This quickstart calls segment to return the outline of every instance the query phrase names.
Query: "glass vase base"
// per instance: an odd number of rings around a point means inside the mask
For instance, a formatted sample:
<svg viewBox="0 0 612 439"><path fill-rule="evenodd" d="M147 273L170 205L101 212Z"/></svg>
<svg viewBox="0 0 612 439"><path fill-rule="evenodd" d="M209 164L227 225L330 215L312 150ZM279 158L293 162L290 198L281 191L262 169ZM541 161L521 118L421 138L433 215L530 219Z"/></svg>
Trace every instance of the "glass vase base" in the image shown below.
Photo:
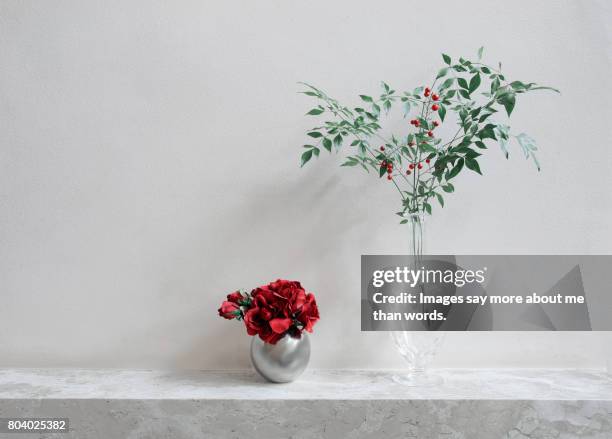
<svg viewBox="0 0 612 439"><path fill-rule="evenodd" d="M442 377L432 373L428 372L408 372L403 374L395 374L390 377L391 381L395 383L403 386L416 387L429 387L441 385L443 381Z"/></svg>

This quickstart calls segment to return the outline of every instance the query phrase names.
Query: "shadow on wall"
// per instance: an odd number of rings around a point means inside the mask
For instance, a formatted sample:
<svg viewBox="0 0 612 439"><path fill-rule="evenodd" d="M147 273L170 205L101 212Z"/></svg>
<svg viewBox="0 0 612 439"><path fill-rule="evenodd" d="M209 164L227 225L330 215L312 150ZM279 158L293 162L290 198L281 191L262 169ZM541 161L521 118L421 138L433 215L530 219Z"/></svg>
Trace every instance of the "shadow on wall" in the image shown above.
<svg viewBox="0 0 612 439"><path fill-rule="evenodd" d="M203 300L205 306L214 306L215 311L226 292L239 285L254 286L253 282L266 282L280 276L301 279L309 286L323 284L323 279L313 279L312 274L318 277L326 274L321 270L311 270L321 262L322 255L332 255L346 232L365 219L357 213L346 212L346 202L339 205L338 200L347 197L343 192L348 191L357 196L358 191L351 190L341 184L341 177L336 171L331 175L322 167L312 167L300 177L289 182L270 185L258 185L243 189L247 202L232 209L217 213L215 226L202 232L194 260L206 261L207 280L214 279L219 293ZM243 325L217 319L216 323L206 325L196 343L177 357L172 366L183 369L201 365L210 367L211 359L206 357L214 350L214 364L221 368L229 367L244 368L251 367L248 355L250 340ZM217 257L227 252L229 242L234 256ZM307 279L302 276L307 271L312 275ZM324 297L317 295L320 304L325 301Z"/></svg>
<svg viewBox="0 0 612 439"><path fill-rule="evenodd" d="M346 187L336 169L331 175L326 167L311 167L294 179L287 179L277 184L258 184L241 188L232 188L247 201L217 210L212 208L206 219L206 228L196 231L164 255L160 265L166 270L160 274L158 290L151 292L149 303L142 304L148 312L145 325L115 340L113 352L97 352L90 362L107 362L121 357L121 367L158 367L182 369L244 369L250 367L249 354L250 340L242 323L224 321L215 313L225 294L239 287L251 287L282 276L301 280L314 291L325 285L327 291L333 291L340 287L329 273L335 270L345 270L347 262L338 257L337 247L342 245L344 234L368 219L358 209L346 207L359 203L371 186L364 179L364 188ZM317 300L323 309L328 309L339 299L330 294L317 294ZM132 353L132 346L140 347ZM325 263L325 270L318 269Z"/></svg>

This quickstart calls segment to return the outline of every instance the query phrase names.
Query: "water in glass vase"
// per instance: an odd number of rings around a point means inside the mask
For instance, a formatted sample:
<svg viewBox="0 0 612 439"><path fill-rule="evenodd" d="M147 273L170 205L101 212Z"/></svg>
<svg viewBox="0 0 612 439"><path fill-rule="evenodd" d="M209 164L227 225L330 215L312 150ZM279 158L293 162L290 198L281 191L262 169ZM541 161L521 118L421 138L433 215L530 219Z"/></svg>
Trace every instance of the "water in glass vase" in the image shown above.
<svg viewBox="0 0 612 439"><path fill-rule="evenodd" d="M407 364L407 369L402 373L392 376L393 381L407 386L429 386L438 384L442 381L440 377L432 373L428 367L440 348L444 338L444 332L430 331L430 322L424 321L422 331L409 330L408 323L414 328L414 322L406 322L406 330L391 332L391 336L396 348ZM426 253L425 246L425 214L421 213L406 213L404 217L407 221L406 225L409 241L409 255L411 256L412 270L417 270L421 268L423 257ZM424 293L424 284L416 285L418 292ZM427 312L425 305L420 305L420 312Z"/></svg>

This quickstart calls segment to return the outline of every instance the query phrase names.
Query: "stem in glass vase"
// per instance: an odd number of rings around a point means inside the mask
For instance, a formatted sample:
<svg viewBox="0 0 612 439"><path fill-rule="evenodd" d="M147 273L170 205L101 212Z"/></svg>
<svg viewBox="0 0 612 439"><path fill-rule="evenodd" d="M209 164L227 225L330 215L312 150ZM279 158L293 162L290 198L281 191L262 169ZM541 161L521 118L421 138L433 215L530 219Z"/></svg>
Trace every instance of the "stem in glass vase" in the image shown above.
<svg viewBox="0 0 612 439"><path fill-rule="evenodd" d="M395 331L391 333L394 344L400 354L407 363L407 373L392 378L394 382L410 386L425 386L438 384L441 379L428 373L428 366L435 356L444 337L444 333L425 331L411 331L407 326L405 331ZM421 211L420 212L406 213L404 217L407 221L409 242L409 254L412 258L412 269L416 271L421 269L426 252L425 247L425 214ZM422 283L417 286L419 292L424 294L425 285ZM421 303L419 311L427 312L425 305ZM430 321L424 323L430 328Z"/></svg>

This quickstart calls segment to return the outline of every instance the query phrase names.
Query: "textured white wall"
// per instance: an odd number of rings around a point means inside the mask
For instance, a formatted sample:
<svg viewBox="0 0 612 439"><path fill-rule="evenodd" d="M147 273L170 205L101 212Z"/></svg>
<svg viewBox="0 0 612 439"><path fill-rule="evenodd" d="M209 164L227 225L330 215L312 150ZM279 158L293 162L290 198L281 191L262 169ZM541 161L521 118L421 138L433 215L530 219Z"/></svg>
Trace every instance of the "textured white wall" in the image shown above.
<svg viewBox="0 0 612 439"><path fill-rule="evenodd" d="M215 312L225 293L281 277L299 279L317 295L322 315L314 336L312 367L386 368L403 364L384 333L359 333L359 256L364 253L403 253L408 240L393 214L399 202L389 185L355 169L338 168L340 157L326 157L300 171L297 164L305 129L314 121L302 117L311 102L295 92L300 79L318 84L350 105L358 92L376 92L381 78L402 89L426 83L440 62L440 52L472 55L481 44L489 61L503 60L508 76L558 86L564 94L535 93L519 99L513 125L538 139L543 172L539 174L517 152L508 163L494 147L483 160L484 178L471 173L457 178L457 191L429 224L429 251L436 253L611 253L612 233L610 102L612 13L606 1L421 2L311 1L40 1L2 0L0 12L0 366L239 368L248 366L248 338L240 325L218 319ZM603 345L612 341L607 333L451 333L436 364L440 366L604 367L609 356Z"/></svg>

